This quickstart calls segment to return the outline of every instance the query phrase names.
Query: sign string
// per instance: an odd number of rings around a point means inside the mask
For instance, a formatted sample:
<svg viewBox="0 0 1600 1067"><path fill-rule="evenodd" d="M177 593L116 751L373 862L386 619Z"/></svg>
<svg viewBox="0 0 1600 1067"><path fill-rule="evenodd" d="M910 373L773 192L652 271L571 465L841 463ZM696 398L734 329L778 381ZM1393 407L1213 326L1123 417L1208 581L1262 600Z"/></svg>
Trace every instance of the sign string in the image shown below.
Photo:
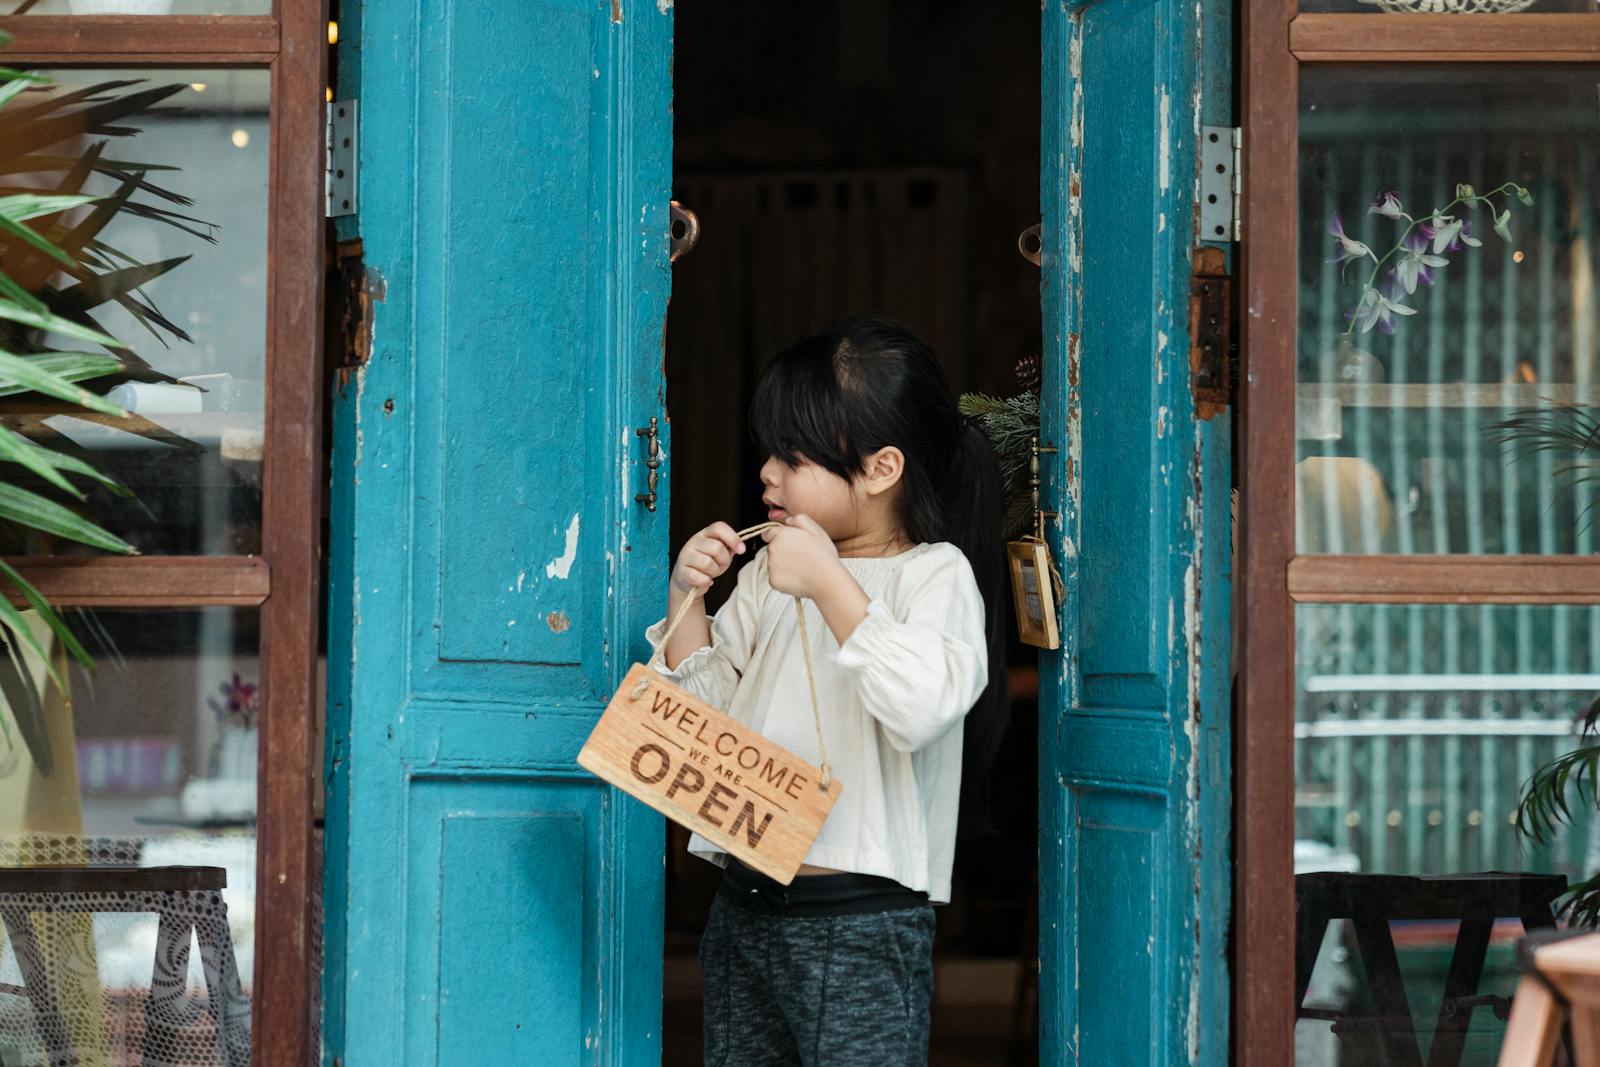
<svg viewBox="0 0 1600 1067"><path fill-rule="evenodd" d="M815 684L812 655L805 612L801 596L794 596L799 637L804 657L804 662L817 735L821 776L819 787L826 792L831 783L831 767L828 761ZM692 587L668 625L649 663L652 669L664 661L666 646L701 590L697 587ZM737 532L736 536L742 541L748 541L769 529L783 528L783 523L769 521L757 524ZM648 679L642 679L632 695L635 701L642 696L648 684Z"/></svg>

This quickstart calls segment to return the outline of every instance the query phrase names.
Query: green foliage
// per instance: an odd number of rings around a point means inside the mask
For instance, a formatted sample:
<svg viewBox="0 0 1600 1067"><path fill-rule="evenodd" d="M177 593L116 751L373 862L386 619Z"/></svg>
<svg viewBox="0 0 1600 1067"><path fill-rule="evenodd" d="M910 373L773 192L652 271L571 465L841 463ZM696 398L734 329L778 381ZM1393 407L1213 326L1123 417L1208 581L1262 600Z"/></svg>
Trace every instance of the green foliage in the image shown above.
<svg viewBox="0 0 1600 1067"><path fill-rule="evenodd" d="M1039 400L1036 391L1028 390L1015 397L998 398L976 393L963 394L958 403L962 414L975 420L989 439L997 457L1001 476L1003 500L1003 537L1009 540L1031 531L1035 521L1030 480L1033 443L1039 432Z"/></svg>
<svg viewBox="0 0 1600 1067"><path fill-rule="evenodd" d="M1490 426L1491 439L1509 452L1508 463L1543 454L1554 454L1569 461L1554 468L1552 473L1557 482L1573 486L1600 481L1600 468L1593 462L1600 457L1600 420L1588 409L1572 406L1554 406L1520 412ZM1585 528L1592 520L1591 512L1595 505L1592 501L1580 517Z"/></svg>
<svg viewBox="0 0 1600 1067"><path fill-rule="evenodd" d="M113 81L70 92L30 94L49 83L41 76L0 67L0 260L0 398L28 433L0 424L0 524L20 542L45 549L57 538L120 554L133 554L133 547L79 511L86 495L74 479L91 482L123 496L128 490L67 449L70 442L44 425L42 415L78 411L114 418L122 429L165 439L168 435L78 383L95 380L103 390L119 380L167 380L99 325L95 311L105 305L121 306L157 339L189 337L158 310L142 287L184 260L142 265L100 239L107 224L121 212L160 222L210 240L200 221L134 197L139 194L183 207L190 201L148 181L149 172L169 169L106 159L104 139L85 144L86 136L126 137L139 131L116 123L156 106L184 87L180 85L116 94L137 81ZM50 682L65 688L28 615L11 600L18 597L83 667L92 667L91 657L57 612L14 568L0 559L0 699L42 773L54 769L39 693L20 653L23 648L44 663ZM84 183L95 173L112 177L119 187L106 197L83 194ZM52 337L102 347L105 352L59 351ZM0 715L0 732L10 741L7 716Z"/></svg>
<svg viewBox="0 0 1600 1067"><path fill-rule="evenodd" d="M1600 779L1600 736L1596 732L1596 721L1600 716L1600 700L1590 707L1583 724L1584 744L1540 767L1525 784L1514 815L1514 826L1519 833L1541 843L1551 840L1559 827L1573 823L1573 811L1568 797L1592 810L1598 806ZM1571 888L1563 906L1571 924L1592 927L1600 923L1600 872Z"/></svg>

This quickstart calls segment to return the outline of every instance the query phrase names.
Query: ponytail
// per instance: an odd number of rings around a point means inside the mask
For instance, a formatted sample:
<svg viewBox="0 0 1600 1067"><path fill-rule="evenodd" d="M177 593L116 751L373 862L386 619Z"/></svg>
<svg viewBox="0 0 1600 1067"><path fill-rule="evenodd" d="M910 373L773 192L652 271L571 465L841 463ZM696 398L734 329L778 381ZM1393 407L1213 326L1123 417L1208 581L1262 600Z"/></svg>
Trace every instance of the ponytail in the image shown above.
<svg viewBox="0 0 1600 1067"><path fill-rule="evenodd" d="M1006 579L1001 528L1002 499L999 468L991 443L977 424L964 417L960 421L958 445L946 488L947 516L946 539L961 549L969 562L983 600L985 612L985 638L988 669L986 686L964 720L962 786L957 843L967 843L994 830L988 815L992 794L990 772L1008 731L1010 715L1005 632L1005 601Z"/></svg>

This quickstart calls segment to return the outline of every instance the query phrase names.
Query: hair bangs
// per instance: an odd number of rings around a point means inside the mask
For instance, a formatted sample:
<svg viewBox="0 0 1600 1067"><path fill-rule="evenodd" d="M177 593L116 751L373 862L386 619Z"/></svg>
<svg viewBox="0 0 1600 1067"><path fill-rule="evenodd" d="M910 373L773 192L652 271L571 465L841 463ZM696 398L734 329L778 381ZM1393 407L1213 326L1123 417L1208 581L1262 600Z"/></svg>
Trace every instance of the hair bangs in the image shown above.
<svg viewBox="0 0 1600 1067"><path fill-rule="evenodd" d="M761 452L791 466L805 459L841 477L851 478L863 460L852 447L847 416L849 406L840 383L835 356L839 339L818 336L779 354L758 384L750 406L749 425L752 438Z"/></svg>

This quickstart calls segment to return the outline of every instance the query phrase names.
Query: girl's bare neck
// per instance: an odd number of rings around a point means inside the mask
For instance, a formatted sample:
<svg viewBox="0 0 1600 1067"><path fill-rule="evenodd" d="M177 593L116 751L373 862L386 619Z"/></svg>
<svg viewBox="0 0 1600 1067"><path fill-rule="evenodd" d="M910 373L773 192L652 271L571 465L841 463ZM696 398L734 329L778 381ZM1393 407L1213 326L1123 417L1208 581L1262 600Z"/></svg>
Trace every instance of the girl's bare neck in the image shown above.
<svg viewBox="0 0 1600 1067"><path fill-rule="evenodd" d="M892 532L881 532L851 536L834 542L840 558L873 558L897 555L913 547L915 543L905 536L903 532L897 530Z"/></svg>

